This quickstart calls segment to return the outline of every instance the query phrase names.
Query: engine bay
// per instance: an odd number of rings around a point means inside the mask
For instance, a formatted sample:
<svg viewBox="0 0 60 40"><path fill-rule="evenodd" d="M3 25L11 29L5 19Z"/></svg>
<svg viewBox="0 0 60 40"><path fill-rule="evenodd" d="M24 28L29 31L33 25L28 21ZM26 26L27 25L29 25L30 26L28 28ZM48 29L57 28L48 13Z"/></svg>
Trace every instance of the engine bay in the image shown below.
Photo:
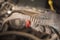
<svg viewBox="0 0 60 40"><path fill-rule="evenodd" d="M20 5L19 3L17 4L16 2L16 4L10 0L2 2L0 4L1 5L0 8L0 40L60 40L60 32L59 34L60 30L59 27L60 29L59 25L56 25L59 23L56 23L56 14L57 16L56 12L54 12L49 9L42 8L38 7L31 6L24 4L26 5L22 5L25 3L22 1L23 4ZM34 4L33 2L32 6ZM33 1L35 0L31 0ZM26 1L27 1L28 0L26 0Z"/></svg>

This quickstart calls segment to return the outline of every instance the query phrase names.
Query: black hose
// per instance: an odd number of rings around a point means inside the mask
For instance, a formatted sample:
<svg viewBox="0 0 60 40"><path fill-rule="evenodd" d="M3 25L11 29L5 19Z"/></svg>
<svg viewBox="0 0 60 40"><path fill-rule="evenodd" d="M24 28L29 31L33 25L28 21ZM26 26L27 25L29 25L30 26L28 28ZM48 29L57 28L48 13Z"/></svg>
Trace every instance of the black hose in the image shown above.
<svg viewBox="0 0 60 40"><path fill-rule="evenodd" d="M18 32L14 31L10 31L8 32L4 32L0 33L0 37L6 35L10 35L14 34L15 35L24 36L30 38L34 40L43 40L41 39L40 39L35 36L34 35L23 32Z"/></svg>

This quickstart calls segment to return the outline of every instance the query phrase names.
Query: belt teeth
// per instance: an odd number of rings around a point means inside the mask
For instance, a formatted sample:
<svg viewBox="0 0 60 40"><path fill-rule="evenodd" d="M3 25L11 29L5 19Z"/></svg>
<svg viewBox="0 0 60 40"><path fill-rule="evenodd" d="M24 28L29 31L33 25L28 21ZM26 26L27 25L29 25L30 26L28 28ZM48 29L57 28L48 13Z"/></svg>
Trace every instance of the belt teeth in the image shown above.
<svg viewBox="0 0 60 40"><path fill-rule="evenodd" d="M41 20L35 16L32 16L30 19L34 26L33 29L34 28L35 28L36 25L38 24L40 25L37 27L43 27L41 26L40 26L42 21L43 24L44 22L43 21L45 20ZM45 27L41 29L46 31L44 32L50 34L53 32L55 32L48 26L49 27L45 26L43 26ZM38 28L35 29L36 31L37 29ZM38 29L38 30L42 31L39 29ZM35 25L34 25L34 24L35 24Z"/></svg>

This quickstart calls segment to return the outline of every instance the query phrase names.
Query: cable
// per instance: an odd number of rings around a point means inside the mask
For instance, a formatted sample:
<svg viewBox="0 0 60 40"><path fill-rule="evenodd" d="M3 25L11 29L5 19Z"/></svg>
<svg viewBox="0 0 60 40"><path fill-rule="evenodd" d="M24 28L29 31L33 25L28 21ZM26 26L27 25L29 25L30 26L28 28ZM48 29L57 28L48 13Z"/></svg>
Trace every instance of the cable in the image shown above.
<svg viewBox="0 0 60 40"><path fill-rule="evenodd" d="M8 35L12 35L13 34L26 37L30 38L34 40L43 40L41 39L40 39L35 36L34 35L23 32L18 32L14 31L10 31L8 32L4 32L0 33L0 36Z"/></svg>

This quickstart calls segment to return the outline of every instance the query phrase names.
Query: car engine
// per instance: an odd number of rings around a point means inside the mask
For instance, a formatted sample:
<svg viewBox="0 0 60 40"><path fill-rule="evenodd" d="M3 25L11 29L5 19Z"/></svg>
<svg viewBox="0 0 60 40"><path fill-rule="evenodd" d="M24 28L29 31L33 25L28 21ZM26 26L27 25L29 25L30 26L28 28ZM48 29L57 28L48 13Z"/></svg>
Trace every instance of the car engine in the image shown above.
<svg viewBox="0 0 60 40"><path fill-rule="evenodd" d="M35 7L35 6L32 6L34 3L32 5L29 6L29 5L24 4L25 1L21 1L21 0L19 1L19 3L17 1L14 2L14 1L11 0L6 0L4 1L2 0L3 2L0 3L0 40L60 40L60 33L59 32L60 32L60 29L59 29L60 27L58 27L55 21L56 21L56 16L57 15L56 12L51 11L50 9L41 8L41 7ZM32 0L32 3L34 0ZM23 2L20 4L20 2ZM27 1L27 0L26 0ZM22 3L23 3L23 4Z"/></svg>

